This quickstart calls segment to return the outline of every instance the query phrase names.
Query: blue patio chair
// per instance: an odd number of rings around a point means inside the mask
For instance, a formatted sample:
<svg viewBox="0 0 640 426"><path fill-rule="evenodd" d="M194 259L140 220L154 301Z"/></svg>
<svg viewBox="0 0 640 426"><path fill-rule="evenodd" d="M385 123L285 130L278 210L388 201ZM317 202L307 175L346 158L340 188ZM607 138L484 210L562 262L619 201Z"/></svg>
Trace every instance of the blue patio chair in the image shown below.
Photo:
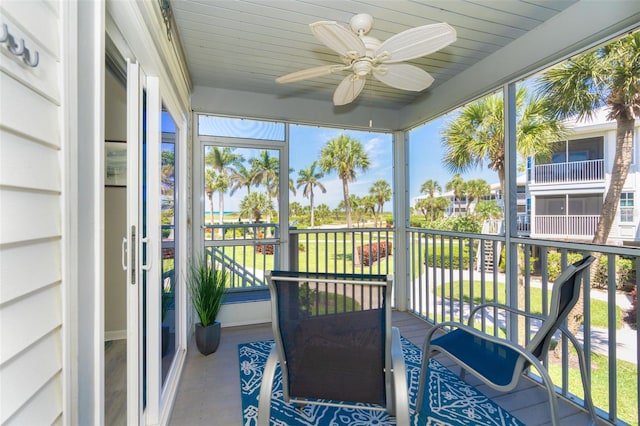
<svg viewBox="0 0 640 426"><path fill-rule="evenodd" d="M455 322L444 322L436 325L428 331L423 347L423 356L416 412L420 412L425 389L428 362L431 357L439 353L448 357L461 367L460 377L463 378L466 370L494 389L505 392L511 391L516 387L523 372L532 366L537 370L548 393L552 421L553 425L559 425L555 388L546 369L541 361L546 356L555 331L560 330L571 341L577 352L583 385L585 403L594 424L596 416L591 397L590 387L586 373L584 353L580 344L563 324L569 313L579 299L581 278L584 271L594 260L594 256L587 256L566 268L553 284L550 309L547 317L540 317L511 307L496 303L489 303L476 306L471 312L467 325ZM527 345L523 347L511 341L487 334L473 327L476 313L484 315L488 310L501 310L542 321L539 329ZM450 332L433 339L435 333L449 327Z"/></svg>
<svg viewBox="0 0 640 426"><path fill-rule="evenodd" d="M391 325L391 305L392 276L375 275L273 271L267 273L272 305L272 320L275 343L266 363L261 384L257 424L266 426L270 423L272 390L276 366L280 365L282 373L283 398L286 403L317 404L345 408L368 409L386 411L395 418L399 426L409 426L408 386L399 330Z"/></svg>

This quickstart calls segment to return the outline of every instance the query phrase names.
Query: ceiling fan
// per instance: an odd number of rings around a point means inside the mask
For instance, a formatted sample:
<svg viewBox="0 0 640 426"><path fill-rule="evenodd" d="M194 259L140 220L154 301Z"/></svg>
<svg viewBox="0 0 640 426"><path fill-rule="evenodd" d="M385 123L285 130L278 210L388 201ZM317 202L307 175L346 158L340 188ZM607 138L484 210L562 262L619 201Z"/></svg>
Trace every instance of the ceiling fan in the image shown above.
<svg viewBox="0 0 640 426"><path fill-rule="evenodd" d="M350 21L350 30L334 21L320 21L309 24L311 31L316 38L328 47L338 53L344 65L332 64L306 69L288 74L275 79L279 83L289 83L344 71L352 72L341 81L334 93L333 102L335 106L349 104L360 94L364 87L367 76L371 75L388 86L409 91L422 91L431 85L434 80L427 72L415 66L401 62L428 55L443 48L456 40L456 30L444 22L412 28L395 35L383 42L366 34L372 29L373 19L369 14L357 14Z"/></svg>

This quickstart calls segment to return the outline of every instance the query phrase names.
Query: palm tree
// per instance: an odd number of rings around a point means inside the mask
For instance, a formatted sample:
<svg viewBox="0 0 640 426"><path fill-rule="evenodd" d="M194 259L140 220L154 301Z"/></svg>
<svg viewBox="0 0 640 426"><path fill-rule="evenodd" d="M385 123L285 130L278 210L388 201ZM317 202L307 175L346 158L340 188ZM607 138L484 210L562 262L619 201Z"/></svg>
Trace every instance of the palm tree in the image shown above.
<svg viewBox="0 0 640 426"><path fill-rule="evenodd" d="M375 225L377 227L377 217L376 206L378 206L378 198L374 195L366 195L360 199L360 204L362 209L365 216L370 211L374 217Z"/></svg>
<svg viewBox="0 0 640 426"><path fill-rule="evenodd" d="M381 221L380 217L383 212L384 203L391 200L392 195L392 191L391 187L387 181L383 180L377 180L372 186L369 191L371 195L375 198L377 206L377 210L375 213L375 226L380 226L378 222Z"/></svg>
<svg viewBox="0 0 640 426"><path fill-rule="evenodd" d="M467 198L467 207L468 205L467 214L468 214L471 208L473 201L478 200L491 194L491 186L483 179L474 179L466 182L465 187Z"/></svg>
<svg viewBox="0 0 640 426"><path fill-rule="evenodd" d="M299 177L296 182L298 189L303 186L303 195L305 198L309 198L310 204L310 227L314 227L314 187L318 187L324 193L326 193L326 189L320 180L325 175L321 172L316 172L317 161L314 161L308 168L298 171Z"/></svg>
<svg viewBox="0 0 640 426"><path fill-rule="evenodd" d="M608 119L616 121L616 143L610 182L603 204L600 216L592 242L598 244L606 244L616 213L621 193L629 172L633 155L635 118L640 116L640 86L638 82L640 74L640 33L636 32L598 49L567 61L561 65L546 72L541 77L538 88L546 99L552 112L560 119L576 116L578 120L589 119L597 108L604 107L608 110ZM568 318L568 329L574 333L578 330L583 318L583 303L581 298ZM592 263L592 275L597 271L601 254L595 253L596 261Z"/></svg>
<svg viewBox="0 0 640 426"><path fill-rule="evenodd" d="M226 147L222 148L216 147L210 147L209 151L205 156L205 190L213 190L219 192L219 223L223 224L224 204L224 194L230 187L230 176L235 170L233 166L239 165L243 160L242 156L235 153L233 148ZM207 168L211 168L216 174L208 176ZM213 208L211 208L211 221L213 224ZM212 193L208 192L207 194L212 200ZM208 183L207 179L214 179ZM211 182L211 186L207 185Z"/></svg>
<svg viewBox="0 0 640 426"><path fill-rule="evenodd" d="M316 211L315 214L318 220L322 221L327 218L331 216L331 210L328 205L324 204L321 204L316 207Z"/></svg>
<svg viewBox="0 0 640 426"><path fill-rule="evenodd" d="M209 219L209 223L212 224L214 223L214 215L213 198L215 179L216 175L215 171L211 168L205 168L205 192L207 197L209 201L209 212L210 210Z"/></svg>
<svg viewBox="0 0 640 426"><path fill-rule="evenodd" d="M251 193L251 185L253 185L255 180L255 171L253 168L249 169L243 164L238 164L232 172L230 178L231 180L230 195L234 195L235 192L242 187L246 187L247 191L247 195Z"/></svg>
<svg viewBox="0 0 640 426"><path fill-rule="evenodd" d="M254 157L251 161L251 165L254 171L255 169L254 180L254 184L261 184L265 186L267 190L267 195L269 198L277 200L279 192L279 160L277 157L271 156L268 150L264 150L260 152L258 159ZM271 222L271 214L267 211L267 222Z"/></svg>
<svg viewBox="0 0 640 426"><path fill-rule="evenodd" d="M461 210L461 200L465 195L465 182L463 178L459 174L455 174L449 182L447 182L445 189L453 192L454 202L457 202L458 206L458 214Z"/></svg>
<svg viewBox="0 0 640 426"><path fill-rule="evenodd" d="M555 117L562 119L574 116L579 120L590 118L596 109L605 106L608 110L608 119L617 121L616 145L610 184L607 191L594 237L592 243L606 244L615 216L621 193L629 172L633 155L635 118L640 118L640 33L636 32L598 49L567 61L561 65L542 74L538 87Z"/></svg>
<svg viewBox="0 0 640 426"><path fill-rule="evenodd" d="M436 181L431 179L429 179L423 183L420 189L422 194L427 194L432 201L435 196L435 193L441 193L442 189L441 185ZM431 214L431 221L435 220L434 219L435 209L431 208L430 210ZM434 204L432 203L426 203L429 204Z"/></svg>
<svg viewBox="0 0 640 426"><path fill-rule="evenodd" d="M271 199L266 194L258 192L252 192L243 198L240 204L240 217L247 217L250 221L258 223L264 214L269 214L272 209Z"/></svg>
<svg viewBox="0 0 640 426"><path fill-rule="evenodd" d="M356 169L365 171L369 168L370 161L360 142L343 134L330 140L321 151L320 158L320 166L324 172L329 172L335 170L342 182L344 202L347 222L347 227L351 228L352 224L351 219L351 206L349 200L349 182L356 180Z"/></svg>
<svg viewBox="0 0 640 426"><path fill-rule="evenodd" d="M477 203L474 210L474 215L483 221L490 219L498 219L502 217L502 211L501 207L497 205L495 201L480 200Z"/></svg>
<svg viewBox="0 0 640 426"><path fill-rule="evenodd" d="M486 163L488 168L497 172L502 192L504 195L505 165L504 105L502 95L493 95L484 97L463 107L454 120L450 122L442 132L442 142L445 148L444 165L454 172L459 173L471 170ZM540 98L528 96L527 89L523 86L516 91L516 106L518 119L516 127L516 150L524 157L531 155L541 156L550 155L549 142L559 140L566 132L561 122L552 115L546 102Z"/></svg>

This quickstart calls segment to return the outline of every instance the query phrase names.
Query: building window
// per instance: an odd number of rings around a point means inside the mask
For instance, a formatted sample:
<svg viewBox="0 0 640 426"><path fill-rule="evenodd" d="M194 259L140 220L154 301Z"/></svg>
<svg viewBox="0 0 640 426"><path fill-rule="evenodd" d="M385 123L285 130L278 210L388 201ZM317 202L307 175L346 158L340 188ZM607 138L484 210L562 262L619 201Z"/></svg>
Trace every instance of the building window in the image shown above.
<svg viewBox="0 0 640 426"><path fill-rule="evenodd" d="M634 192L622 192L620 198L620 222L634 222Z"/></svg>

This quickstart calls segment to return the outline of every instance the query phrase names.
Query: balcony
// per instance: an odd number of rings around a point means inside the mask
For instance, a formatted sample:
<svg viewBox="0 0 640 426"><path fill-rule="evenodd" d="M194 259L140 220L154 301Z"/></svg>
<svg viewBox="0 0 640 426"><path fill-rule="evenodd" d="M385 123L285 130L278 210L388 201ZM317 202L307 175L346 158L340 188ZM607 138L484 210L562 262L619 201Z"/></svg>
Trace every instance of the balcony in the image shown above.
<svg viewBox="0 0 640 426"><path fill-rule="evenodd" d="M600 215L536 215L534 218L534 226L531 232L537 236L559 238L586 238L591 239L595 233Z"/></svg>
<svg viewBox="0 0 640 426"><path fill-rule="evenodd" d="M394 273L396 280L396 308L392 321L407 339L420 346L426 330L434 323L447 320L466 321L473 306L490 301L499 301L544 315L548 311L549 293L554 274L581 254L600 253L611 272L600 277L611 284L604 290L592 289L590 284L596 279L589 273L585 279L583 303L584 321L577 334L584 347L596 405L602 424L638 424L637 347L640 333L623 324L621 317L626 295L616 290L615 258L629 259L637 267L640 263L639 249L516 238L510 238L517 265L512 268L513 280L504 272L499 253L506 243L505 236L461 233L411 228L401 235L407 249L398 251L399 235L388 229L368 229L294 230L292 263L300 270L376 273ZM271 325L267 324L224 328L221 346L217 353L208 357L200 356L191 341L170 424L211 424L211 413L216 413L216 425L239 425L242 421L237 344L272 338ZM558 351L549 353L547 362L560 400L561 424L588 425L588 417L582 409L582 385L575 381L576 367L569 348L560 340ZM546 395L534 373L516 390L507 394L494 391L468 375L466 380L527 425L550 425ZM261 269L269 269L279 254L277 250L265 255L265 251L249 256L246 249L229 252L225 261L252 262L252 276L258 278L249 285L242 285L241 273L235 282L239 293L248 288L263 288ZM513 318L495 315L493 319L476 325L487 332L527 340L539 325L533 321L522 324ZM396 251L371 256L373 246L393 247ZM406 265L406 270L393 272L397 264ZM444 359L439 359L447 366L452 366ZM216 387L216 397L209 391ZM367 260L363 261L365 252L369 253ZM210 244L210 250L218 249Z"/></svg>
<svg viewBox="0 0 640 426"><path fill-rule="evenodd" d="M591 160L537 165L536 164L531 183L540 184L578 182L582 182L603 181L605 176L604 169L604 159Z"/></svg>

